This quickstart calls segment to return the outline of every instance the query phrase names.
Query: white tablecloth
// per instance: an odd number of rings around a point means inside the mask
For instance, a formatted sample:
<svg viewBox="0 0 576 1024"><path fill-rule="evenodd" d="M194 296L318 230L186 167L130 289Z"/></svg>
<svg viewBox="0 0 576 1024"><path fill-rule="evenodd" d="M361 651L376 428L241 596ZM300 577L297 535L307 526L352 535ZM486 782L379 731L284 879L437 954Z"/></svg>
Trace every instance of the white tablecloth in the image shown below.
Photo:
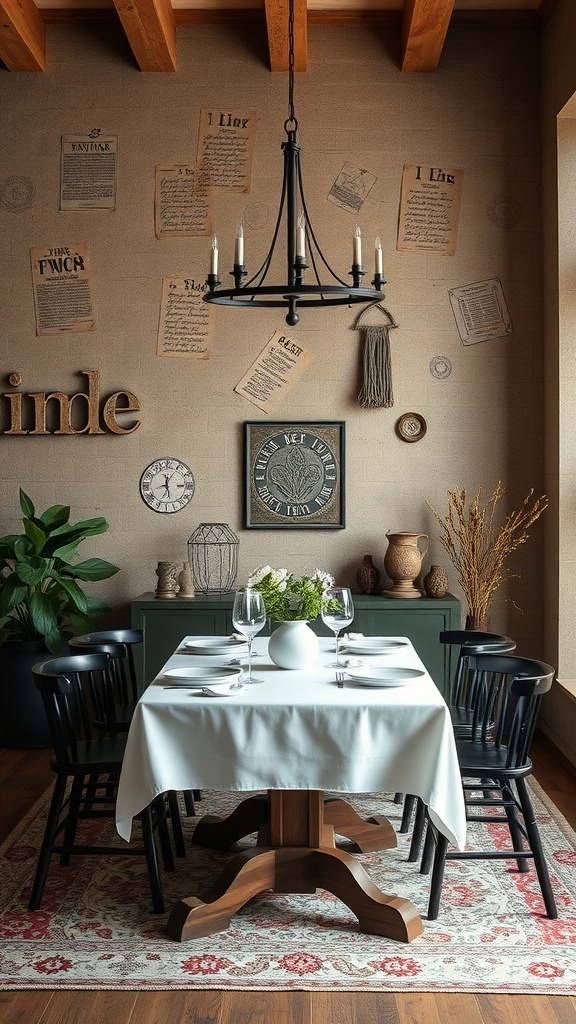
<svg viewBox="0 0 576 1024"><path fill-rule="evenodd" d="M253 649L262 655L253 661L253 673L265 680L225 699L193 695L189 689L164 689L172 681L161 674L145 691L138 704L131 723L119 785L116 820L120 836L130 839L131 819L163 791L201 789L248 791L272 789L307 789L334 792L401 792L419 795L427 803L432 820L454 845L462 850L466 831L464 804L452 728L446 703L428 673L408 685L382 688L362 687L349 683L342 689L336 686L334 669L325 667L334 658L334 642L322 638L319 657L312 667L299 671L278 670L267 656L267 638L256 638ZM411 644L394 654L370 659L371 663L425 669ZM175 653L163 668L219 663L217 659Z"/></svg>

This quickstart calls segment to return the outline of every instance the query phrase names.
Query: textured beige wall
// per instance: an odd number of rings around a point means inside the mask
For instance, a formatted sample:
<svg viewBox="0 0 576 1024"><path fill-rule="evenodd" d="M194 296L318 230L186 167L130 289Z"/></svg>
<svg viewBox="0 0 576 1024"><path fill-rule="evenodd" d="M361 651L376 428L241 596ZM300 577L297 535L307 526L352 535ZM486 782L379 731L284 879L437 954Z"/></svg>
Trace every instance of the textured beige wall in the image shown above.
<svg viewBox="0 0 576 1024"><path fill-rule="evenodd" d="M532 485L542 493L542 334L538 38L530 31L451 29L437 73L403 77L392 54L391 41L368 27L310 29L310 72L296 77L296 98L306 193L315 230L337 271L348 273L354 217L325 200L345 160L369 169L378 179L359 215L367 253L377 233L383 240L387 304L400 326L391 336L395 408L369 411L357 405L361 345L352 325L356 309L306 310L291 334L313 352L313 362L273 418L345 420L347 425L347 525L344 531L245 531L242 526L242 423L266 417L232 389L283 320L277 313L214 309L214 348L209 361L158 358L156 344L162 275L206 275L208 240L155 240L153 226L153 174L155 163L194 162L199 111L207 105L254 108L259 116L251 193L245 196L217 195L214 214L224 270L230 258L234 225L256 204L271 223L276 213L287 102L287 77L268 73L263 40L250 28L180 27L178 33L178 71L172 75L143 75L133 67L124 42L108 28L49 28L48 69L45 75L0 74L2 152L0 176L27 175L36 187L36 200L26 213L1 210L3 393L9 372L21 371L24 391L78 390L80 369L100 368L103 392L129 389L141 398L141 427L128 437L1 437L0 530L14 529L19 484L42 506L57 500L72 504L74 516L105 515L111 531L85 548L119 562L123 571L99 589L120 620L133 596L154 587L157 560L184 558L188 536L201 521L228 521L240 536L240 579L266 561L297 571L318 565L350 585L363 554L370 551L382 569L388 531L416 529L431 533L431 561L447 564L453 590L458 591L425 501L444 509L447 489L457 484L489 494L499 478L506 483L506 499L515 507ZM99 327L92 333L36 338L28 254L30 246L89 241L93 262ZM465 180L456 256L398 254L395 241L402 167L405 162L462 167ZM119 198L116 213L58 212L59 136L96 128L119 136ZM512 566L522 576L501 591L492 611L491 627L515 635L525 654L541 655L542 615L541 527L537 526ZM448 299L448 288L500 277L515 327L512 336L468 347L461 344ZM196 493L190 507L173 517L149 512L138 495L141 469L164 453L184 458L196 474ZM429 431L419 444L405 444L394 435L396 418L410 409L425 415ZM270 229L245 229L249 262L264 254ZM454 370L447 381L433 379L428 365L437 354L450 358ZM491 204L503 197L515 213L512 223L500 227L491 215Z"/></svg>

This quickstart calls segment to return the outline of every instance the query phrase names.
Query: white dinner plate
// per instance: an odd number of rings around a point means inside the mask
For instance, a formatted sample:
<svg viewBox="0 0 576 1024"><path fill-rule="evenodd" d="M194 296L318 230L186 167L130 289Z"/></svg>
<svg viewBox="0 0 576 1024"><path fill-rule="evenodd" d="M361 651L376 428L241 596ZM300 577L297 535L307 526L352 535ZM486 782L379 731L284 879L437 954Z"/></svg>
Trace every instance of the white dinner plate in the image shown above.
<svg viewBox="0 0 576 1024"><path fill-rule="evenodd" d="M401 650L409 647L409 641L401 639L391 639L384 637L379 637L367 638L365 637L360 639L348 640L342 640L342 647L352 653L377 655L391 653L397 653Z"/></svg>
<svg viewBox="0 0 576 1024"><path fill-rule="evenodd" d="M347 669L347 675L354 681L364 686L385 687L391 687L409 684L424 676L424 670L398 667L385 667L381 666L372 668L364 666L355 669L351 668Z"/></svg>
<svg viewBox="0 0 576 1024"><path fill-rule="evenodd" d="M206 685L211 687L229 683L238 680L241 673L241 667L232 667L221 666L215 667L203 666L201 667L185 667L169 669L164 672L164 676L183 686L194 686L201 687Z"/></svg>
<svg viewBox="0 0 576 1024"><path fill-rule="evenodd" d="M187 641L183 644L185 648L200 654L216 655L231 654L244 651L247 647L247 642L243 640L215 638L214 639L207 638L195 641Z"/></svg>

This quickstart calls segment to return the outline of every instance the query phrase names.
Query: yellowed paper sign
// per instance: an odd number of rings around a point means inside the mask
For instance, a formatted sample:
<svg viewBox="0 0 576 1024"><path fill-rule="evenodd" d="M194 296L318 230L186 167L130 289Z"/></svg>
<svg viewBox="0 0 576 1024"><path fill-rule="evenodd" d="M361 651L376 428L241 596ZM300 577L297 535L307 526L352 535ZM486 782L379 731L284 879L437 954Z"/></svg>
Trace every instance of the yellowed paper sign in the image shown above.
<svg viewBox="0 0 576 1024"><path fill-rule="evenodd" d="M85 210L114 210L116 205L118 139L114 136L102 136L96 129L94 134L62 136L61 143L60 187L60 211Z"/></svg>
<svg viewBox="0 0 576 1024"><path fill-rule="evenodd" d="M312 356L311 352L279 331L274 334L245 375L236 386L234 390L264 412L274 412L288 392L300 378Z"/></svg>
<svg viewBox="0 0 576 1024"><path fill-rule="evenodd" d="M211 326L210 308L202 299L207 286L191 278L165 277L162 283L162 297L157 348L157 355L205 359L209 359L211 346Z"/></svg>
<svg viewBox="0 0 576 1024"><path fill-rule="evenodd" d="M209 189L199 180L200 176L195 168L189 165L157 165L155 169L155 238L204 236L212 233L212 226Z"/></svg>
<svg viewBox="0 0 576 1024"><path fill-rule="evenodd" d="M37 336L49 335L71 332L87 332L96 329L96 318L92 296L92 272L87 242L68 245L43 246L31 248L30 254Z"/></svg>
<svg viewBox="0 0 576 1024"><path fill-rule="evenodd" d="M403 173L397 243L397 250L405 252L432 252L452 256L456 251L460 204L463 176L462 169L420 165L404 165Z"/></svg>
<svg viewBox="0 0 576 1024"><path fill-rule="evenodd" d="M252 163L257 116L255 111L237 110L222 110L215 107L201 110L197 155L197 165L213 189L227 192L240 193L250 192Z"/></svg>

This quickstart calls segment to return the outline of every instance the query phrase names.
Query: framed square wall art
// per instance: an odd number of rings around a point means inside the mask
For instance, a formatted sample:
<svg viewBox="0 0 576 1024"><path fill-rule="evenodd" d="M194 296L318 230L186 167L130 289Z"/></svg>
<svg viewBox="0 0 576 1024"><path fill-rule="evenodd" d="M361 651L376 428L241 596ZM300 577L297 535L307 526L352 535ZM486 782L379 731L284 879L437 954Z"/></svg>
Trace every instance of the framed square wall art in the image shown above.
<svg viewBox="0 0 576 1024"><path fill-rule="evenodd" d="M244 426L245 527L259 529L342 529L345 525L345 423L341 421L285 421L275 422L247 421Z"/></svg>

